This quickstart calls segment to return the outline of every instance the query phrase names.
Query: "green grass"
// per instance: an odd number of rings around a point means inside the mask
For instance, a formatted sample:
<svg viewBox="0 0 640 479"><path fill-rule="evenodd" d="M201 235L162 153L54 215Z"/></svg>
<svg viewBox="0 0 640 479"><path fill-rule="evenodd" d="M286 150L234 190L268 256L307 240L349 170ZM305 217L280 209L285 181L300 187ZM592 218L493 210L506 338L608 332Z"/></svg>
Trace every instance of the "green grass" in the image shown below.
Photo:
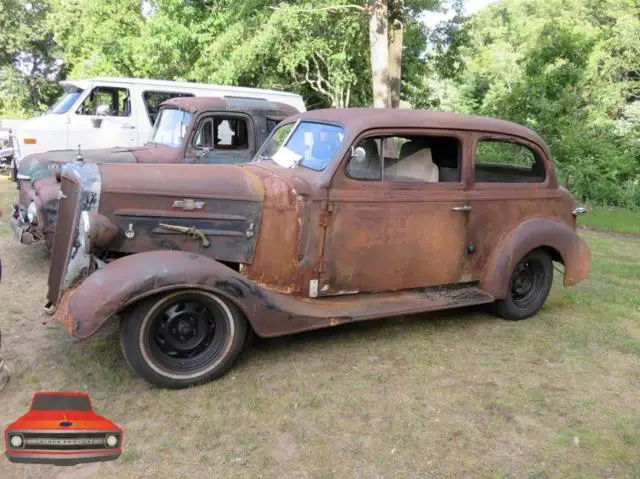
<svg viewBox="0 0 640 479"><path fill-rule="evenodd" d="M584 226L588 228L617 233L621 233L640 234L640 211L634 211L620 208L604 207L594 207L589 209L588 213L579 217L579 225Z"/></svg>
<svg viewBox="0 0 640 479"><path fill-rule="evenodd" d="M11 384L0 394L0 423L3 427L25 411L33 390L89 390L96 409L125 427L125 454L116 462L79 466L60 472L46 466L18 466L0 458L0 478L57 476L61 474L84 477L133 477L368 478L372 477L477 478L640 478L640 237L581 230L594 255L590 277L572 289L564 289L558 273L548 302L537 316L521 322L502 321L478 309L423 315L356 324L279 339L257 339L225 378L180 392L155 389L131 373L120 351L115 323L89 341L72 341L58 324L41 324L48 263L43 248L15 245L3 218L0 224L0 257L4 265L0 290L0 326L3 342L1 352L14 372ZM15 191L0 179L0 210L10 203Z"/></svg>

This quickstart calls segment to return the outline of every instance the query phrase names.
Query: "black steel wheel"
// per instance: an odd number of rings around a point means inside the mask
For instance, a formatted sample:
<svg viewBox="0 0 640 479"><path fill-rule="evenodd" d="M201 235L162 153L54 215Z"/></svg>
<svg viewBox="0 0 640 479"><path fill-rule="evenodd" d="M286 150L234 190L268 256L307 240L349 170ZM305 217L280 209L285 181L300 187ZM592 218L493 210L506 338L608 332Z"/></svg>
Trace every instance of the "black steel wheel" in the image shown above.
<svg viewBox="0 0 640 479"><path fill-rule="evenodd" d="M550 291L553 279L553 267L551 258L546 251L539 249L529 253L518 262L511 275L509 282L507 296L504 300L496 301L493 308L499 316L509 320L521 320L535 315L543 305Z"/></svg>
<svg viewBox="0 0 640 479"><path fill-rule="evenodd" d="M181 388L215 379L225 374L232 366L243 348L247 334L247 323L241 312L231 302L220 296L210 292L194 290L182 290L145 300L125 313L120 329L121 344L125 356L132 369L144 378L157 386L169 388Z"/></svg>

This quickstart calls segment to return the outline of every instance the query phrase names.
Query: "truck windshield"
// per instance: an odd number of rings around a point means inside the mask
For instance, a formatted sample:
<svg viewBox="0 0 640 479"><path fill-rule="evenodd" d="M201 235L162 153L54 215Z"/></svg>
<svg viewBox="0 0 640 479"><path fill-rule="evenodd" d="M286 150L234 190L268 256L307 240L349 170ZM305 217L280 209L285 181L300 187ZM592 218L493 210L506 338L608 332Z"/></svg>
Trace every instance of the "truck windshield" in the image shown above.
<svg viewBox="0 0 640 479"><path fill-rule="evenodd" d="M73 105L81 94L82 94L82 90L75 90L73 91L68 91L63 94L53 106L49 109L48 113L55 114L63 114L67 112Z"/></svg>
<svg viewBox="0 0 640 479"><path fill-rule="evenodd" d="M165 145L175 147L180 145L187 131L192 119L192 114L181 109L169 108L161 109L161 110L156 120L151 137L151 142Z"/></svg>
<svg viewBox="0 0 640 479"><path fill-rule="evenodd" d="M261 148L256 157L258 161L271 160L284 167L289 168L299 165L317 171L322 171L333 161L344 139L344 129L338 126L322 123L299 121L295 123L290 123L279 126Z"/></svg>
<svg viewBox="0 0 640 479"><path fill-rule="evenodd" d="M63 410L86 411L90 411L91 409L89 400L85 396L68 395L38 395L34 397L31 409L40 411L53 410Z"/></svg>

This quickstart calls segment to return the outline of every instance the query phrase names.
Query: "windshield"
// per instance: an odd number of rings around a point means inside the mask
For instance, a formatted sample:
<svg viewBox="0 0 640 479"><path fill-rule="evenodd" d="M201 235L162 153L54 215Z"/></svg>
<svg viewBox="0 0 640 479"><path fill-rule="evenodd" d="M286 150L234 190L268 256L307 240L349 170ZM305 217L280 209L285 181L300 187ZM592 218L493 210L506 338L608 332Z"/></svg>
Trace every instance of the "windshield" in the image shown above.
<svg viewBox="0 0 640 479"><path fill-rule="evenodd" d="M62 410L89 411L91 410L89 401L85 396L65 395L38 395L34 397L31 409L34 410L44 411L49 410Z"/></svg>
<svg viewBox="0 0 640 479"><path fill-rule="evenodd" d="M82 94L82 90L78 90L76 91L68 91L63 94L53 106L49 109L49 113L54 114L63 114L67 112L73 105L81 94Z"/></svg>
<svg viewBox="0 0 640 479"><path fill-rule="evenodd" d="M161 109L159 116L155 122L150 142L163 144L169 146L179 146L182 142L192 118L192 114L183 110L172 108Z"/></svg>
<svg viewBox="0 0 640 479"><path fill-rule="evenodd" d="M288 168L294 167L299 165L317 171L322 171L332 162L341 145L344 138L344 129L337 126L321 123L298 121L299 122L282 125L277 128L269 139L263 146L257 155L258 161L267 159L272 160L281 166Z"/></svg>

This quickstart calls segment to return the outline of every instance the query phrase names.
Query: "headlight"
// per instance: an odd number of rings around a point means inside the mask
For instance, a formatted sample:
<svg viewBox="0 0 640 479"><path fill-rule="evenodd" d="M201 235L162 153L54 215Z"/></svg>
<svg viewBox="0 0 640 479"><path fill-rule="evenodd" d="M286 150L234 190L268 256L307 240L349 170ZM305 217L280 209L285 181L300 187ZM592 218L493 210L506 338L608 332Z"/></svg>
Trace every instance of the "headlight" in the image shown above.
<svg viewBox="0 0 640 479"><path fill-rule="evenodd" d="M33 201L29 203L27 210L27 218L29 222L30 223L34 225L38 224L37 223L37 208L36 204Z"/></svg>
<svg viewBox="0 0 640 479"><path fill-rule="evenodd" d="M118 443L118 439L115 435L111 434L112 435L107 435L106 440L106 445L111 448L115 447Z"/></svg>
<svg viewBox="0 0 640 479"><path fill-rule="evenodd" d="M83 211L80 216L79 225L79 238L80 244L83 249L86 253L90 253L90 248L91 246L90 241L91 223L89 213L88 211Z"/></svg>
<svg viewBox="0 0 640 479"><path fill-rule="evenodd" d="M22 446L23 444L23 440L22 436L18 435L14 435L10 437L10 445L14 448L18 448Z"/></svg>

